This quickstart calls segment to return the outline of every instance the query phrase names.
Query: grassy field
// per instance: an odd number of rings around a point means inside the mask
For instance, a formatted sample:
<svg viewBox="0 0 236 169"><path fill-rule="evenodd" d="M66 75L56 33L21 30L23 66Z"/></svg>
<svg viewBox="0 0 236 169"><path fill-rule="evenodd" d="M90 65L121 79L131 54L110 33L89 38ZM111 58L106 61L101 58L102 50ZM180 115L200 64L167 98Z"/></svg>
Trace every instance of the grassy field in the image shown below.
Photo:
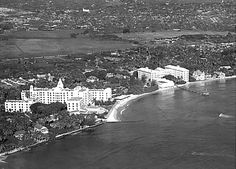
<svg viewBox="0 0 236 169"><path fill-rule="evenodd" d="M102 51L107 50L112 50L129 48L133 46L131 43L124 41L102 40L92 39L88 37L80 35L76 38L70 38L70 31L56 31L44 32L39 31L35 32L17 32L9 35L9 41L0 41L0 57L1 59L21 57L26 57L39 56L46 55L44 56L53 55L69 54L78 53L86 53Z"/></svg>
<svg viewBox="0 0 236 169"><path fill-rule="evenodd" d="M24 31L12 32L5 34L11 39L67 39L65 38L69 39L71 38L70 35L72 33L77 33L79 34L83 32L83 30L79 30L80 29L76 30L64 30L46 31Z"/></svg>
<svg viewBox="0 0 236 169"><path fill-rule="evenodd" d="M158 31L156 32L147 32L129 33L125 34L119 33L121 34L115 34L118 36L124 39L131 40L144 41L148 41L156 39L165 38L178 37L176 36L187 35L201 34L216 35L227 35L228 32L223 32L205 31Z"/></svg>
<svg viewBox="0 0 236 169"><path fill-rule="evenodd" d="M53 31L45 32L47 31L18 32L12 33L8 35L10 37L8 41L0 41L0 58L2 59L24 57L43 56L54 55L58 55L80 53L88 53L101 51L121 49L130 48L134 46L134 45L126 41L108 40L104 40L92 39L85 35L78 35L77 38L71 38L69 33L81 33L73 31L66 30L68 31ZM198 31L161 31L157 32L141 32L137 33L117 34L116 35L124 39L131 40L135 40L141 42L148 41L161 38L165 38L194 34L225 35L229 32Z"/></svg>

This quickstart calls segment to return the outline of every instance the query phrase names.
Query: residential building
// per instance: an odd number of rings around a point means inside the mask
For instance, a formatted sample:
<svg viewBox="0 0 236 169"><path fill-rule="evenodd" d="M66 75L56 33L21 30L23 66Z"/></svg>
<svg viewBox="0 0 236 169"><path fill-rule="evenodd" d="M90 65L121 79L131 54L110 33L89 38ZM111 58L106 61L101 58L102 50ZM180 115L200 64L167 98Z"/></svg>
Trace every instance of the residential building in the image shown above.
<svg viewBox="0 0 236 169"><path fill-rule="evenodd" d="M114 77L114 74L112 73L107 73L106 76L106 78L109 78Z"/></svg>
<svg viewBox="0 0 236 169"><path fill-rule="evenodd" d="M214 74L215 76L216 74L216 78L225 78L225 73L224 73L220 71L215 71Z"/></svg>
<svg viewBox="0 0 236 169"><path fill-rule="evenodd" d="M99 81L99 79L97 77L93 76L89 76L86 81L86 82L90 82L93 83L97 81Z"/></svg>
<svg viewBox="0 0 236 169"><path fill-rule="evenodd" d="M20 131L16 131L14 134L14 137L20 140L22 140L26 132L27 131L21 130Z"/></svg>
<svg viewBox="0 0 236 169"><path fill-rule="evenodd" d="M194 77L197 81L201 80L205 80L206 78L205 72L201 72L200 70L196 70L198 71L194 71L192 77Z"/></svg>
<svg viewBox="0 0 236 169"><path fill-rule="evenodd" d="M83 8L83 12L91 13L90 12L90 10L88 9Z"/></svg>
<svg viewBox="0 0 236 169"><path fill-rule="evenodd" d="M189 82L189 70L181 67L179 66L178 66L169 65L165 66L165 68L169 73L170 74L176 77L177 78L179 78L185 81L185 82Z"/></svg>
<svg viewBox="0 0 236 169"><path fill-rule="evenodd" d="M36 124L34 127L34 131L43 133L44 134L48 134L49 132L48 128L44 126L43 126L40 124Z"/></svg>

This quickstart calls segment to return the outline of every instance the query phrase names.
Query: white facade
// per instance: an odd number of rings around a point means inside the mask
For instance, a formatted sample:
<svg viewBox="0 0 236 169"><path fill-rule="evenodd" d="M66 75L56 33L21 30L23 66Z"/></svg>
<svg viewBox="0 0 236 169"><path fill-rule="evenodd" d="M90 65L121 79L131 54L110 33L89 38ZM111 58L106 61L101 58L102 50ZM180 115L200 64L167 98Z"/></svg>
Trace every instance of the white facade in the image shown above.
<svg viewBox="0 0 236 169"><path fill-rule="evenodd" d="M164 67L166 68L164 69L168 70L169 74L170 74L176 77L176 78L180 78L186 82L189 82L189 70L178 66L168 65Z"/></svg>
<svg viewBox="0 0 236 169"><path fill-rule="evenodd" d="M160 79L155 79L156 83L157 81L158 86L160 89L165 88L175 87L173 86L175 85L173 81L165 79L166 78L162 78Z"/></svg>
<svg viewBox="0 0 236 169"><path fill-rule="evenodd" d="M31 99L28 100L6 100L5 105L5 111L10 112L30 112L30 106L34 103L36 102Z"/></svg>
<svg viewBox="0 0 236 169"><path fill-rule="evenodd" d="M225 78L225 73L216 71L213 73L215 74L217 78Z"/></svg>
<svg viewBox="0 0 236 169"><path fill-rule="evenodd" d="M67 103L67 110L70 111L76 111L81 109L81 103L82 105L81 100L83 99L79 97L75 97L73 98L69 98L71 99L67 100L66 105Z"/></svg>
<svg viewBox="0 0 236 169"><path fill-rule="evenodd" d="M105 89L89 89L89 97L91 100L95 100L94 99L98 101L107 101L112 98L112 92L111 88L107 88Z"/></svg>
<svg viewBox="0 0 236 169"><path fill-rule="evenodd" d="M137 70L138 72L138 78L141 79L143 75L147 77L147 81L150 80L152 81L153 79L162 78L164 76L169 74L168 70L158 67L159 68L157 68L154 70L147 68L141 68Z"/></svg>
<svg viewBox="0 0 236 169"><path fill-rule="evenodd" d="M101 114L107 111L108 111L108 110L102 107L98 106L87 106L86 109L88 114L94 113L99 114Z"/></svg>
<svg viewBox="0 0 236 169"><path fill-rule="evenodd" d="M25 112L30 111L30 105L36 102L32 100L37 100L37 102L40 102L45 104L49 104L55 102L57 102L66 103L69 111L73 111L81 109L81 107L84 107L88 105L94 98L98 101L107 101L112 98L112 92L111 88L101 89L89 89L84 87L78 86L73 89L64 88L64 86L61 80L62 79L60 79L57 86L56 87L51 89L47 88L38 88L31 86L30 85L30 90L23 90L21 93L21 99L23 100L7 100L5 103L5 110L8 111L20 111ZM27 98L26 93L29 92L29 99Z"/></svg>
<svg viewBox="0 0 236 169"><path fill-rule="evenodd" d="M78 86L73 89L64 88L63 84L61 80L59 80L57 87L51 89L45 88L34 88L32 85L30 88L30 98L37 99L39 99L41 103L49 104L54 102L58 102L65 103L71 98L78 97L82 98L81 101L81 105L87 105L94 99L101 101L108 101L112 96L112 92L111 88L101 89L89 89L84 87Z"/></svg>
<svg viewBox="0 0 236 169"><path fill-rule="evenodd" d="M38 99L40 103L41 102L47 104L53 103L54 102L58 102L65 103L71 98L76 97L80 97L82 98L81 102L85 105L87 105L89 102L90 101L88 95L89 97L89 89L84 87L78 86L76 88L72 89L64 88L64 86L61 80L62 79L60 79L57 86L56 87L51 89L47 88L38 88L31 86L30 87L29 94L30 92L30 98L34 99ZM24 90L23 92L25 92Z"/></svg>
<svg viewBox="0 0 236 169"><path fill-rule="evenodd" d="M193 76L197 81L200 80L205 80L206 79L205 72L200 72L202 71L198 70L193 72Z"/></svg>

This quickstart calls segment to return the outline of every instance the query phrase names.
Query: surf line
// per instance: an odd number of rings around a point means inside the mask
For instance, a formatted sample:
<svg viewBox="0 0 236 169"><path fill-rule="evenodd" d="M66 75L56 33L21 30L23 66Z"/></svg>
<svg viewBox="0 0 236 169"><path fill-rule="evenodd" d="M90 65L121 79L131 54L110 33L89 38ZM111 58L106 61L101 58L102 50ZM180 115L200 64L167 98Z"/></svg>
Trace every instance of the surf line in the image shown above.
<svg viewBox="0 0 236 169"><path fill-rule="evenodd" d="M128 121L129 120L125 121L109 121L105 123L137 123L144 122L144 120L134 120Z"/></svg>
<svg viewBox="0 0 236 169"><path fill-rule="evenodd" d="M227 154L214 153L210 153L198 152L192 152L191 154L195 156L211 156L215 157L213 156L218 157L224 157L235 158L235 156Z"/></svg>

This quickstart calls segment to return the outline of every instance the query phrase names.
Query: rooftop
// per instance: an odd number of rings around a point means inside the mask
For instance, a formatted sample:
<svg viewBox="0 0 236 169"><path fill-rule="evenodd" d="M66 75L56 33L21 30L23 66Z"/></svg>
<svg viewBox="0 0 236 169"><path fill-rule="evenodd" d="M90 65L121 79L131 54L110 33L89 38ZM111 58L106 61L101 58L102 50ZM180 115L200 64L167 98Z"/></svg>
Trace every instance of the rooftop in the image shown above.
<svg viewBox="0 0 236 169"><path fill-rule="evenodd" d="M138 70L147 72L151 73L153 70L150 69L146 67L147 68L139 68Z"/></svg>
<svg viewBox="0 0 236 169"><path fill-rule="evenodd" d="M184 71L190 71L188 69L178 66L171 65L167 65L166 67L165 65L165 68L170 69L172 69Z"/></svg>

